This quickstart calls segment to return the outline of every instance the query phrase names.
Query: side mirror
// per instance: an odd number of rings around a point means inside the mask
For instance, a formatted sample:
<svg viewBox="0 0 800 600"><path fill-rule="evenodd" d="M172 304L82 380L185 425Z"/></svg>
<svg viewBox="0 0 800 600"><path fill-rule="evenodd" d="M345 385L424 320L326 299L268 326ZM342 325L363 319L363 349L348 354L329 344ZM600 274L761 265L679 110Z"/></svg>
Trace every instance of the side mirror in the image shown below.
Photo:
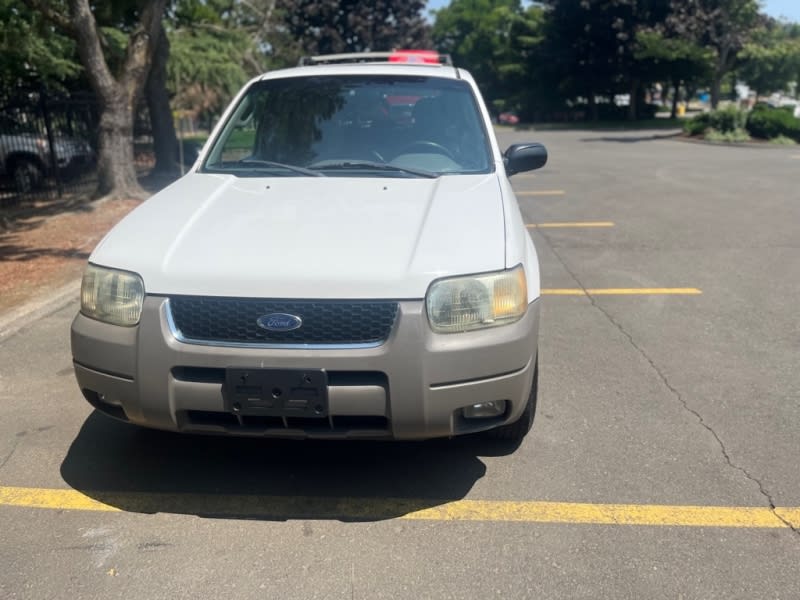
<svg viewBox="0 0 800 600"><path fill-rule="evenodd" d="M510 176L522 172L529 171L541 168L547 163L548 155L546 148L542 144L536 143L520 143L511 145L504 154L504 162L507 175Z"/></svg>

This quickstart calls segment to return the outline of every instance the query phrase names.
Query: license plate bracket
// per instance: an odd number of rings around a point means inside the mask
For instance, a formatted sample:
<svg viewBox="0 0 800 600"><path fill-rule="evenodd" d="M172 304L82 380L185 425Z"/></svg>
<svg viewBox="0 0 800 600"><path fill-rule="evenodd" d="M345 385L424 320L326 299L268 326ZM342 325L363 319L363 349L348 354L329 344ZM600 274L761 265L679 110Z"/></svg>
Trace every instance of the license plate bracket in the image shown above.
<svg viewBox="0 0 800 600"><path fill-rule="evenodd" d="M328 380L326 371L322 369L269 369L227 368L223 394L226 411L243 416L268 416L283 417L328 418Z"/></svg>

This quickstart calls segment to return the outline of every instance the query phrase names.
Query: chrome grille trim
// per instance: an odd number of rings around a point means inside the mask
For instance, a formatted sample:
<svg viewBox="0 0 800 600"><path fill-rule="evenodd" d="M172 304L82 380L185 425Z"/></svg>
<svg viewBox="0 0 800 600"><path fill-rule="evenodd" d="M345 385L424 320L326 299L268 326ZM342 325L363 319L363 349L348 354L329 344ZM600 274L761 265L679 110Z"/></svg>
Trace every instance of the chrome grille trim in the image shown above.
<svg viewBox="0 0 800 600"><path fill-rule="evenodd" d="M164 313L170 333L178 342L193 345L212 347L222 347L244 349L278 349L311 350L355 350L376 348L384 345L394 329L394 323L386 339L371 342L355 343L277 343L255 342L238 342L215 340L196 339L186 336L178 327L173 316L170 298L166 297L164 303ZM399 307L399 302L395 318L395 325Z"/></svg>

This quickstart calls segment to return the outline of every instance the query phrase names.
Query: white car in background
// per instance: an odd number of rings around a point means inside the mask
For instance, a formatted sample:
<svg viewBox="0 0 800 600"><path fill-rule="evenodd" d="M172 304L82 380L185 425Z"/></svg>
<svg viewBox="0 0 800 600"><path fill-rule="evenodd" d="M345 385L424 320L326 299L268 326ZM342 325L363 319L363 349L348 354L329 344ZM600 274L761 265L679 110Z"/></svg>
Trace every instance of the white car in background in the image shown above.
<svg viewBox="0 0 800 600"><path fill-rule="evenodd" d="M532 425L536 405L540 280L536 253L507 176L544 166L548 155L540 144L516 144L501 153L485 106L470 74L435 54L329 55L307 59L297 68L271 72L248 83L229 107L190 173L131 212L93 251L83 280L80 312L72 324L72 350L77 381L87 400L101 412L135 424L175 431L274 437L420 439L489 431L497 437L521 441Z"/></svg>

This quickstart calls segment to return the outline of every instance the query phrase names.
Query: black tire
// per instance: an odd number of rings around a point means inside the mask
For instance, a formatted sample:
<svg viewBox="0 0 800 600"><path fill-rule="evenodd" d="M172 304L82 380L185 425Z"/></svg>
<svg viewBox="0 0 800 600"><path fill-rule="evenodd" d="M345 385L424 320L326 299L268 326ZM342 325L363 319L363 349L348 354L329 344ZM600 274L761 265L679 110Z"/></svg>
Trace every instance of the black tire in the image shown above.
<svg viewBox="0 0 800 600"><path fill-rule="evenodd" d="M533 425L536 408L538 392L538 355L534 367L534 374L530 394L524 411L517 421L486 431L487 436L493 439L498 440L521 442L531 429Z"/></svg>
<svg viewBox="0 0 800 600"><path fill-rule="evenodd" d="M43 178L43 173L41 168L34 161L24 158L20 158L15 160L10 170L16 191L20 194L29 194L40 186Z"/></svg>

